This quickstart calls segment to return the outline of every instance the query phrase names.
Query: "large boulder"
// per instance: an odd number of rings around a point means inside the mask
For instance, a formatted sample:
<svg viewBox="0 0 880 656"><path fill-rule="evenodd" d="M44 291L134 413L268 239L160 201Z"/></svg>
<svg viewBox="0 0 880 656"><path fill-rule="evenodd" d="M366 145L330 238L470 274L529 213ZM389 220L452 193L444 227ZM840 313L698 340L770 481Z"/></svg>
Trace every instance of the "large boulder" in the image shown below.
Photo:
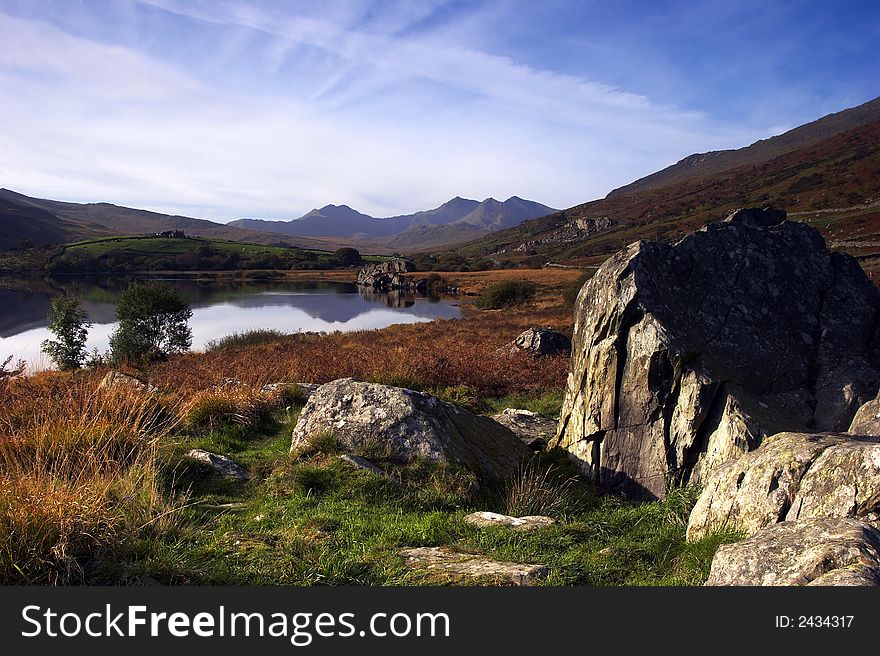
<svg viewBox="0 0 880 656"><path fill-rule="evenodd" d="M712 531L726 526L743 530L750 535L769 525L788 520L823 517L855 517L869 521L876 521L880 510L880 437L857 437L841 434L815 434L783 433L766 438L760 448L736 460L725 463L707 475L701 494L690 516L687 532L689 540L700 539Z"/></svg>
<svg viewBox="0 0 880 656"><path fill-rule="evenodd" d="M729 586L738 585L757 586L846 585L877 585L880 580L880 531L864 522L848 519L822 518L781 523L764 529L752 537L741 542L720 547L713 560L706 586Z"/></svg>
<svg viewBox="0 0 880 656"><path fill-rule="evenodd" d="M347 448L357 450L367 447L379 447L390 457L406 462L421 457L436 461L453 463L466 467L483 479L500 479L513 474L531 454L525 445L513 432L489 418L477 415L427 394L407 389L359 381L348 377L323 385L311 396L303 409L292 435L292 452L316 435L330 433Z"/></svg>
<svg viewBox="0 0 880 656"><path fill-rule="evenodd" d="M712 224L673 245L646 241L636 242L607 260L581 290L576 304L572 359L556 441L601 485L635 498L663 498L668 482L683 484L703 481L705 472L758 447L765 436L782 431L846 431L859 405L876 396L880 379L880 293L849 255L829 252L819 232L805 224L785 221L784 211L746 209L734 213L721 223Z"/></svg>

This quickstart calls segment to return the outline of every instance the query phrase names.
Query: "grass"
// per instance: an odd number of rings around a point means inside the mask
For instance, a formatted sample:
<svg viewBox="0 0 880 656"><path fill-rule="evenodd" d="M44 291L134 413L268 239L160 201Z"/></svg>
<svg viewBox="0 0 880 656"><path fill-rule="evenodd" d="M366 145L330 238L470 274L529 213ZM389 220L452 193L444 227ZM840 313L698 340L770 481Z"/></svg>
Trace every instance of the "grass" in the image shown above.
<svg viewBox="0 0 880 656"><path fill-rule="evenodd" d="M281 331L270 329L256 329L243 332L236 332L216 340L209 341L206 345L206 351L225 351L243 349L256 345L270 344L284 339L287 335Z"/></svg>
<svg viewBox="0 0 880 656"><path fill-rule="evenodd" d="M685 520L695 498L692 490L673 490L665 502L638 505L604 494L580 476L562 455L551 452L524 466L521 474L495 487L479 486L471 474L455 467L423 461L400 464L376 448L359 452L386 472L382 476L356 469L339 458L343 450L331 434L318 435L291 454L289 439L304 400L296 382L323 382L348 375L430 391L442 398L487 414L512 406L558 417L568 359L512 356L504 346L525 327L536 324L565 327L570 318L559 305L561 273L540 273L557 282L526 303L492 315L465 308L463 319L344 334L275 336L262 334L232 337L208 353L182 355L138 374L163 390L160 397L96 389L104 371L0 377L0 583L179 584L406 585L442 582L408 571L397 551L406 546L444 546L506 560L547 564L549 585L689 585L703 582L717 545L740 537L722 532L692 545L685 541ZM462 519L475 510L556 516L557 525L530 534L499 528L477 530ZM219 479L209 467L185 457L195 447L229 456L251 474L244 483ZM469 274L465 281L491 281L489 276Z"/></svg>

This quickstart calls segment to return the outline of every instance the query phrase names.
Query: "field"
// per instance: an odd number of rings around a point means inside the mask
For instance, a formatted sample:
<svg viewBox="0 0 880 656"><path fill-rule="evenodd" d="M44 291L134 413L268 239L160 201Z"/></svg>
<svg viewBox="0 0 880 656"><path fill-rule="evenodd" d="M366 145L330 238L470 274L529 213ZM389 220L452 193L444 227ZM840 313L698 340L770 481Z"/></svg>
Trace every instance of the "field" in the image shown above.
<svg viewBox="0 0 880 656"><path fill-rule="evenodd" d="M291 432L304 401L297 385L348 376L425 390L478 412L489 413L508 407L526 408L554 417L560 408L568 360L565 356L536 359L503 348L523 329L544 324L571 334L572 312L562 301L564 288L581 275L578 270L540 270L442 274L446 281L474 294L503 279L527 279L537 287L532 301L501 310L480 311L466 298L463 319L342 334L277 336L232 340L207 353L182 355L138 373L160 388L160 395L97 389L104 370L64 374L52 372L0 382L0 485L0 581L7 583L95 583L363 585L443 584L451 581L408 571L397 551L409 546L446 546L507 560L547 564L550 585L700 584L718 544L738 537L721 533L693 545L684 540L684 528L695 490L675 490L664 503L635 504L604 494L576 474L565 458L553 452L539 455L521 475L496 486L476 488L470 475L453 467L417 461L403 466L376 452L363 453L391 475L387 478L353 469L339 459L339 446L329 437L318 435L309 447L289 454ZM553 514L559 524L534 533L474 529L461 519L472 510ZM251 474L245 483L218 479L211 470L183 457L193 447L228 455ZM532 489L527 495L514 493L517 486ZM282 383L271 391L261 389L267 383Z"/></svg>
<svg viewBox="0 0 880 656"><path fill-rule="evenodd" d="M7 252L0 255L0 271L56 274L166 272L195 272L257 270L267 271L300 269L313 270L330 269L347 266L334 258L334 252L290 247L281 243L274 245L257 244L219 239L184 237L123 236L100 238L40 249ZM368 263L380 262L387 258L379 256L363 255L362 261Z"/></svg>

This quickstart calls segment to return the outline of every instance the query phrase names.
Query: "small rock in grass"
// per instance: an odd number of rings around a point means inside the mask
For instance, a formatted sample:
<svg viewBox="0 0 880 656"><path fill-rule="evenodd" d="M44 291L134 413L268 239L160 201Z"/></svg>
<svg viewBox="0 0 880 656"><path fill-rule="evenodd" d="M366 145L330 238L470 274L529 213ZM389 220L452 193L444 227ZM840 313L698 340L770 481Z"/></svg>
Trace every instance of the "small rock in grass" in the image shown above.
<svg viewBox="0 0 880 656"><path fill-rule="evenodd" d="M225 478L241 481L247 480L250 476L243 468L228 457L210 452L203 449L194 449L187 452L187 457L207 465L213 468L215 472Z"/></svg>
<svg viewBox="0 0 880 656"><path fill-rule="evenodd" d="M547 576L548 571L546 565L527 564L493 560L479 554L459 553L443 547L419 547L403 549L398 553L406 559L406 564L410 569L427 573L444 574L456 578L470 579L476 581L489 580L496 584L531 585Z"/></svg>
<svg viewBox="0 0 880 656"><path fill-rule="evenodd" d="M531 531L549 526L555 524L556 520L546 516L536 516L514 517L497 513L484 511L472 513L464 517L464 521L473 526L480 528L485 528L499 526L506 526L518 531Z"/></svg>
<svg viewBox="0 0 880 656"><path fill-rule="evenodd" d="M387 478L387 473L383 470L365 458L356 455L348 454L343 454L338 457L348 464L358 469L364 470Z"/></svg>

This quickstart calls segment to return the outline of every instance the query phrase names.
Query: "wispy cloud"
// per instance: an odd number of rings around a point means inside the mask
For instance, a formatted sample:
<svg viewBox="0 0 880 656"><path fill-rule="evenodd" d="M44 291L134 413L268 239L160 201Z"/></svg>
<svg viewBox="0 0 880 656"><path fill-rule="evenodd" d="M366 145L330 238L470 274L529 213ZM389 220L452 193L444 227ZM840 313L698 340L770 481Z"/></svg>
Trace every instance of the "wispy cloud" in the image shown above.
<svg viewBox="0 0 880 656"><path fill-rule="evenodd" d="M623 89L569 67L541 65L492 48L506 5L467 8L444 2L337 2L291 3L214 1L152 0L145 2L84 3L75 9L28 3L0 7L0 98L0 184L29 193L73 200L102 200L223 220L244 216L289 218L329 202L345 203L379 216L425 209L456 195L476 197L521 195L561 208L592 199L693 151L742 145L765 135L774 125L736 125L708 113L650 97L636 88Z"/></svg>

